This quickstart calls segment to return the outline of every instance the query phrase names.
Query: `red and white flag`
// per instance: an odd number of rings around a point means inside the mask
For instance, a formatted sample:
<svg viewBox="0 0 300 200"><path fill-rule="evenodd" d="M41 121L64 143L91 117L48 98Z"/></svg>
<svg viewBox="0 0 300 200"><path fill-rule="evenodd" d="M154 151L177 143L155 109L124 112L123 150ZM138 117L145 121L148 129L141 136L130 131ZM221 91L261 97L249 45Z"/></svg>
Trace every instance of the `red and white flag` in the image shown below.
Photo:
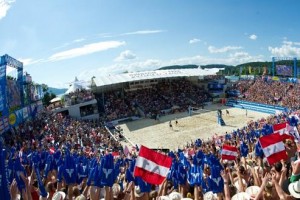
<svg viewBox="0 0 300 200"><path fill-rule="evenodd" d="M235 160L238 155L238 151L236 147L227 145L223 145L222 151L221 156L222 154L222 160Z"/></svg>
<svg viewBox="0 0 300 200"><path fill-rule="evenodd" d="M288 133L287 125L286 121L285 123L278 124L274 124L273 127L273 133L279 133L281 135L285 133Z"/></svg>
<svg viewBox="0 0 300 200"><path fill-rule="evenodd" d="M158 153L153 150L149 149L145 146L141 146L140 149L138 157L137 156L134 172L134 176L138 176L142 178L145 182L152 184L157 185L161 184L167 175L171 166L172 162L172 158L168 156Z"/></svg>
<svg viewBox="0 0 300 200"><path fill-rule="evenodd" d="M55 148L54 147L50 147L49 149L49 153L52 154L56 153L55 152Z"/></svg>
<svg viewBox="0 0 300 200"><path fill-rule="evenodd" d="M260 138L259 139L262 149L270 165L274 164L274 163L278 162L283 159L284 160L288 159L284 144L282 141L282 137L279 133L275 133L273 134L267 135Z"/></svg>

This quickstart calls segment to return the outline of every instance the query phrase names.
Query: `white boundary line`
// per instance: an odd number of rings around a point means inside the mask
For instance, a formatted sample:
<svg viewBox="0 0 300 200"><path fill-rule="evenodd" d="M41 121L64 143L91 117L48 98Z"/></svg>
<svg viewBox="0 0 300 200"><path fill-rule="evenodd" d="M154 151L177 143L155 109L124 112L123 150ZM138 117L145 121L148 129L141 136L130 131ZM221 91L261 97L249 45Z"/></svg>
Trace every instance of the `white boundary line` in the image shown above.
<svg viewBox="0 0 300 200"><path fill-rule="evenodd" d="M130 140L124 135L126 134L122 134L123 136L131 145L135 147L136 145ZM109 133L114 139L115 141L119 142L116 138L106 126L105 127L106 129Z"/></svg>

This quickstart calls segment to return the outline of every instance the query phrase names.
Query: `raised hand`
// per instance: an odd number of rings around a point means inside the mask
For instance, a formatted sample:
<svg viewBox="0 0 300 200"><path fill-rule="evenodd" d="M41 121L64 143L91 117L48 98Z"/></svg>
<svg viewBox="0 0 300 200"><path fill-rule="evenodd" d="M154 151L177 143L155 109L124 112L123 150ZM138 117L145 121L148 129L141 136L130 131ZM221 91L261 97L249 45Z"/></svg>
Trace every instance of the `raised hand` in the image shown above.
<svg viewBox="0 0 300 200"><path fill-rule="evenodd" d="M222 170L224 171L221 171L221 177L223 178L224 182L228 182L229 180L229 176L227 171L226 170Z"/></svg>
<svg viewBox="0 0 300 200"><path fill-rule="evenodd" d="M17 183L15 179L14 178L10 186L10 195L11 199L17 199L17 194L18 190Z"/></svg>

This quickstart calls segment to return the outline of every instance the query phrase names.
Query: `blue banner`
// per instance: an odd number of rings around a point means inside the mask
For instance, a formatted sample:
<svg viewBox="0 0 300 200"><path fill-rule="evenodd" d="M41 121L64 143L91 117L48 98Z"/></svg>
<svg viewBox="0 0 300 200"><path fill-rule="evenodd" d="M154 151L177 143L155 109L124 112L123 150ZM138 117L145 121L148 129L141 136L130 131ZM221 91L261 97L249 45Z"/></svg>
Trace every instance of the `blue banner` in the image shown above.
<svg viewBox="0 0 300 200"><path fill-rule="evenodd" d="M5 65L1 65L2 61L1 59L0 68L0 111L2 114L2 116L0 116L0 117L4 116L7 116L8 114L8 109L6 99L6 67ZM2 60L2 57L1 58Z"/></svg>

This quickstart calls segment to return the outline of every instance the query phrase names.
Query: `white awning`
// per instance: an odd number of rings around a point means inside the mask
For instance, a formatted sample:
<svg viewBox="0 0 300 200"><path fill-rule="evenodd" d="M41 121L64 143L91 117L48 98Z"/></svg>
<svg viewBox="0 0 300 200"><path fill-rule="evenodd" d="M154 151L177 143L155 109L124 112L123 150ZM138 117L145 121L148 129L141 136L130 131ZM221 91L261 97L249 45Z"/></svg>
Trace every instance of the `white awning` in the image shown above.
<svg viewBox="0 0 300 200"><path fill-rule="evenodd" d="M207 69L196 68L194 69L183 69L165 70L145 71L146 72L125 73L116 75L112 75L96 77L94 80L97 87L107 86L110 85L129 82L145 80L158 79L163 78L184 77L191 77L200 76L215 75L221 69L217 68Z"/></svg>

